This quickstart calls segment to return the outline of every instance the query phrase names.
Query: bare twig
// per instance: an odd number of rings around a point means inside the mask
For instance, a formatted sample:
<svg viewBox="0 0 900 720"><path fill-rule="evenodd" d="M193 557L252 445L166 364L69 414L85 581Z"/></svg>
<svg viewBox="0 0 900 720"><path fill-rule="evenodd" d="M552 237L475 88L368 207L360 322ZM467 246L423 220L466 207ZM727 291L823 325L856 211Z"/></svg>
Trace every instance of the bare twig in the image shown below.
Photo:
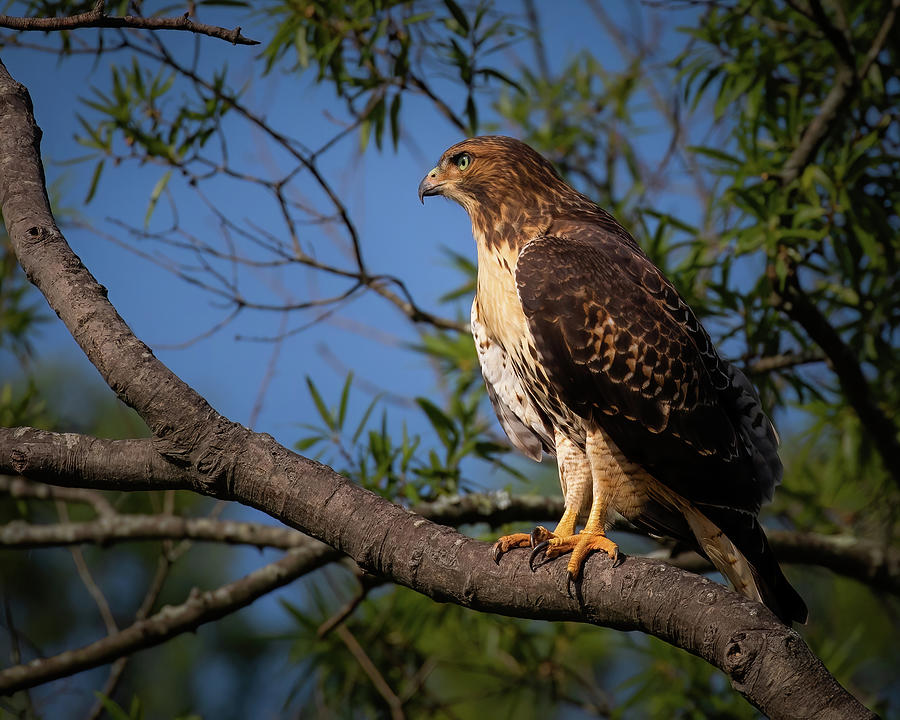
<svg viewBox="0 0 900 720"><path fill-rule="evenodd" d="M41 548L91 543L102 545L143 540L189 540L248 545L260 548L291 549L305 545L307 536L293 529L279 526L205 518L187 518L176 516L122 514L103 518L92 522L37 525L16 521L0 526L0 547Z"/></svg>
<svg viewBox="0 0 900 720"><path fill-rule="evenodd" d="M119 630L108 603L104 594L95 581L85 560L80 547L70 547L70 553L72 557L78 574L85 587L94 600L106 627L108 634L114 634ZM56 504L57 511L63 522L68 522L69 518L67 504L57 499Z"/></svg>
<svg viewBox="0 0 900 720"><path fill-rule="evenodd" d="M389 707L393 720L402 720L405 716L402 708L403 702L393 691L380 672L348 628L344 625L338 625L335 631L372 683L376 690Z"/></svg>
<svg viewBox="0 0 900 720"><path fill-rule="evenodd" d="M802 365L820 363L826 360L825 354L818 350L806 350L795 352L787 352L776 355L756 358L748 363L745 369L750 374L763 374L788 369Z"/></svg>
<svg viewBox="0 0 900 720"><path fill-rule="evenodd" d="M177 606L167 606L151 617L138 621L121 631L76 650L70 650L56 656L36 660L0 671L0 695L4 695L104 664L114 659L164 642L170 638L227 615L250 604L259 597L287 584L335 558L337 554L333 549L309 539L304 547L291 550L282 558L253 572L238 580L211 591L194 593L185 603Z"/></svg>
<svg viewBox="0 0 900 720"><path fill-rule="evenodd" d="M135 615L135 621L142 621L148 617L160 594L171 565L166 553L164 551L159 558L156 571L143 600ZM121 679L128 662L130 655L123 655L113 662L101 693L104 697L111 697ZM90 711L87 720L99 720L105 709L104 704L98 699Z"/></svg>
<svg viewBox="0 0 900 720"><path fill-rule="evenodd" d="M111 16L103 12L101 8L95 8L90 11L76 15L65 17L20 17L0 15L0 27L21 31L55 31L72 30L80 28L121 28L147 30L169 30L186 31L225 40L237 45L258 45L259 41L249 39L242 35L240 26L228 31L222 27L196 22L187 14L175 17L165 17Z"/></svg>
<svg viewBox="0 0 900 720"><path fill-rule="evenodd" d="M0 475L0 493L5 493L16 499L59 500L69 503L78 503L90 505L99 516L112 516L117 513L106 498L99 492L90 489L61 487L32 481L19 477L12 477L5 475Z"/></svg>
<svg viewBox="0 0 900 720"><path fill-rule="evenodd" d="M320 626L317 631L317 636L320 640L334 630L338 625L342 623L355 611L368 595L371 589L379 585L383 584L384 580L365 573L362 573L359 579L359 588L356 594L341 608Z"/></svg>

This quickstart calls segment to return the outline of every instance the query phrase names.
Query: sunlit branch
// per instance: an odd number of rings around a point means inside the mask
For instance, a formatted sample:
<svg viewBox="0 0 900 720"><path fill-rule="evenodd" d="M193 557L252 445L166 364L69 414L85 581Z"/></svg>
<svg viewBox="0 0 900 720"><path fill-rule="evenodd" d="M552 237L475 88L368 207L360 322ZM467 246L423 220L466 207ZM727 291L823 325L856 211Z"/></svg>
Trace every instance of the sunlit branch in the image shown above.
<svg viewBox="0 0 900 720"><path fill-rule="evenodd" d="M19 31L54 31L73 30L81 28L107 28L148 30L152 31L163 30L186 31L225 40L237 45L258 45L259 41L249 39L242 35L240 26L229 30L222 27L197 22L190 17L188 13L175 17L163 17L115 16L104 13L102 1L91 11L67 17L19 17L0 15L0 26Z"/></svg>
<svg viewBox="0 0 900 720"><path fill-rule="evenodd" d="M255 523L164 515L119 514L101 517L91 522L36 525L16 520L0 527L0 548L25 549L66 546L87 543L107 546L112 543L168 539L216 542L286 550L304 545L307 537L291 528ZM849 536L769 530L767 534L772 547L781 562L822 567L870 586L900 596L900 549ZM434 522L455 527L482 523L494 528L511 523L539 522L562 515L562 499L538 496L512 496L504 491L448 496L430 503L422 503L411 508L418 514ZM712 569L708 562L692 552L670 558L665 550L653 555L679 567L696 572L707 572ZM618 532L634 532L630 525L623 523L614 528ZM73 477L63 482L77 482Z"/></svg>

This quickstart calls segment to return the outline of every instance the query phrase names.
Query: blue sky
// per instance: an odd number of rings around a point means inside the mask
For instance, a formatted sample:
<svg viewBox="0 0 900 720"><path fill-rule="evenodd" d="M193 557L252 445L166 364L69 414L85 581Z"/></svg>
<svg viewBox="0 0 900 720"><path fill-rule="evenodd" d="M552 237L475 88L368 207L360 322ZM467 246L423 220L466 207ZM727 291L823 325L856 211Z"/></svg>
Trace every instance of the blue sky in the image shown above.
<svg viewBox="0 0 900 720"><path fill-rule="evenodd" d="M323 158L322 169L346 203L360 231L369 270L400 276L420 305L445 315L454 311L437 305L437 298L460 281L447 264L442 247L474 257L474 246L466 213L452 203L438 199L421 206L416 199L417 183L446 147L460 139L460 133L425 102L411 99L403 109L405 140L396 154L369 149L359 157L357 138L352 136ZM226 315L217 299L93 233L70 226L62 227L70 243L101 283L126 321L166 364L233 420L248 423L274 348L273 343L236 341L236 336L272 336L310 321L312 315L295 315L284 321L279 313L248 313L215 335L182 349L170 349L206 332ZM299 434L295 424L314 417L303 376L313 377L327 399L336 399L346 370L331 358L353 368L358 379L390 393L432 395L437 390L433 372L418 355L406 351L401 344L416 341L416 329L392 306L370 293L344 307L339 314L284 341L256 428L290 445ZM165 170L159 166L130 163L106 168L93 202L83 205L93 163L58 164L87 152L72 140L79 129L75 115L97 118L77 100L91 95L89 86L109 87L109 64L122 58L114 56L69 58L60 63L50 54L11 49L3 55L9 71L32 93L37 121L44 131L43 150L49 182L59 189L60 206L75 209L88 223L124 241L131 240L110 218L141 228L151 191ZM264 77L255 48L235 47L203 37L200 51L211 67L227 61L231 82L248 85L244 101L281 131L315 147L336 131L332 117L343 113L329 88L315 85L313 73L276 72ZM609 69L623 62L588 8L574 2L565 14L544 13L549 64L557 70L583 48L591 49ZM209 195L236 220L283 233L274 203L236 183L215 180ZM309 271L293 268L286 272L252 274L241 284L247 295L271 302L306 299L310 282L318 282ZM259 133L243 122L227 124L233 162L259 174L285 165ZM186 194L178 208L180 224L203 238L218 233L213 215ZM80 358L80 354L58 321L46 329L38 347L41 358ZM312 230L304 239L322 257L341 257L347 241ZM514 75L520 57L530 61L531 49L525 41L498 56L498 65ZM164 38L181 58L190 58L194 39L170 32ZM165 229L171 220L164 197L156 209L150 229ZM608 4L611 14L627 21L637 13L625 2ZM266 41L268 26L243 23L245 34ZM203 19L228 26L232 18L211 8ZM463 100L450 84L436 81L448 90L447 102L459 109ZM648 132L643 142L650 153L666 139ZM176 194L189 192L175 177L168 187ZM667 42L681 42L668 27L662 38ZM482 108L490 109L491 95L482 96ZM457 310L467 315L468 299ZM300 188L314 198L315 188ZM327 285L319 285L317 292L327 294Z"/></svg>

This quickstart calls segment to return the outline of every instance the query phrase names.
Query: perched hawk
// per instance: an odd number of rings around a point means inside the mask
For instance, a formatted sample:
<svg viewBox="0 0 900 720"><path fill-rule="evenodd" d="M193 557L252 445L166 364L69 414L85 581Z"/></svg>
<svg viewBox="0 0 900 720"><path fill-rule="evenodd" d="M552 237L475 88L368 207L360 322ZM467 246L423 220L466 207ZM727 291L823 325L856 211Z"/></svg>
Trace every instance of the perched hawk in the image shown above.
<svg viewBox="0 0 900 720"><path fill-rule="evenodd" d="M710 338L674 287L611 215L565 183L546 159L518 140L496 136L471 138L449 148L419 186L419 197L441 195L460 203L469 214L477 246L478 276L471 325L487 390L501 424L514 445L535 461L545 452L556 456L566 509L554 532L541 528L500 538L492 549L496 560L513 547L532 546L531 564L542 552L547 559L569 552L568 577L578 579L588 553L599 549L618 559L617 546L604 532L615 511L646 532L682 540L710 559L740 593L766 604L786 623L807 620L805 603L784 577L756 517L763 502L770 499L782 473L774 427L762 411L755 391L741 371L718 356Z"/></svg>

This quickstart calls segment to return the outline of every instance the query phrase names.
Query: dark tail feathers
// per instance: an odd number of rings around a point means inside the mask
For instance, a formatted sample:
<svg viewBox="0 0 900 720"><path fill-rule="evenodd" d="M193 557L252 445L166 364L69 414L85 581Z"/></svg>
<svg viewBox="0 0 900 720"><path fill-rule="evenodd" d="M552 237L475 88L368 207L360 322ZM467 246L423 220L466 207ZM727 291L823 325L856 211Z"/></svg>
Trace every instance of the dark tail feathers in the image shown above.
<svg viewBox="0 0 900 720"><path fill-rule="evenodd" d="M747 513L726 508L710 507L702 507L703 513L727 536L746 559L750 569L762 602L788 626L793 622L805 624L808 617L808 610L801 596L791 585L783 573L763 530L756 518Z"/></svg>

